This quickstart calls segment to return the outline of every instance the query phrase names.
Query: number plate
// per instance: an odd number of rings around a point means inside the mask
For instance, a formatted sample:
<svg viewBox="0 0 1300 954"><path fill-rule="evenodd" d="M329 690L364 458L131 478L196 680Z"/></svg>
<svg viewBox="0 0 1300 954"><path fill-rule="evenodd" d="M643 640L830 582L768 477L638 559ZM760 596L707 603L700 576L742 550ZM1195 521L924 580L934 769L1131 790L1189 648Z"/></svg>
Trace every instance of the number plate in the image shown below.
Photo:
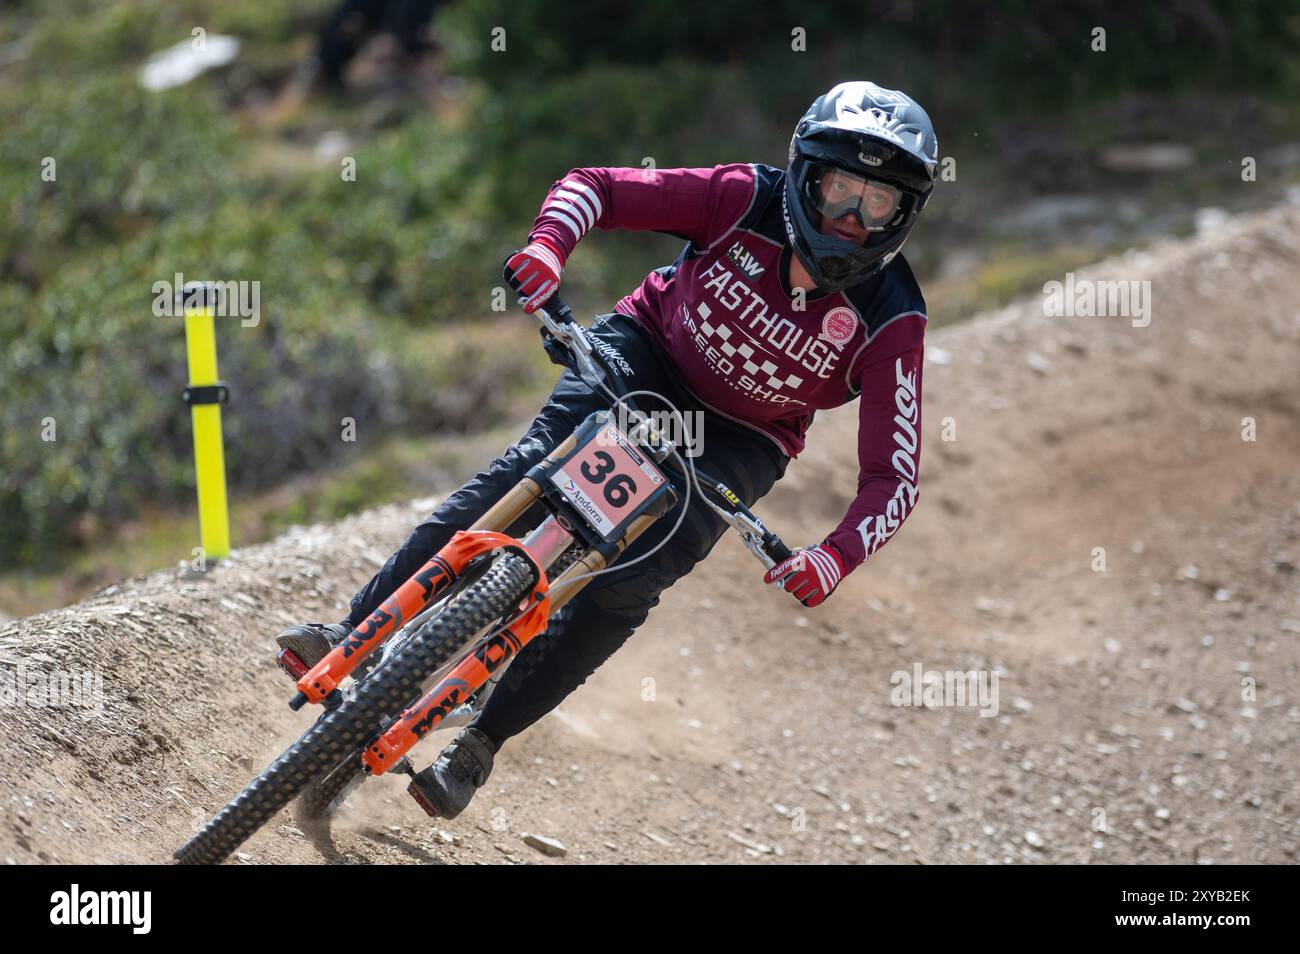
<svg viewBox="0 0 1300 954"><path fill-rule="evenodd" d="M637 447L633 446L613 423L607 423L550 475L550 479L570 503L590 522L606 541L665 483L664 474Z"/></svg>

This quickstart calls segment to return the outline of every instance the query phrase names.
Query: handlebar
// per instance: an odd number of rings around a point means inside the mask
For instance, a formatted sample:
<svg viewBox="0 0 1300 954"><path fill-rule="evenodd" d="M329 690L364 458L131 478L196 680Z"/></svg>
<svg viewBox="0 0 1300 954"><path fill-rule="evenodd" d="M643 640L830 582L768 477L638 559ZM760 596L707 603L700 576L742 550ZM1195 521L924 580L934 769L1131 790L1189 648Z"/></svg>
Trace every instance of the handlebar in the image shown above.
<svg viewBox="0 0 1300 954"><path fill-rule="evenodd" d="M552 314L562 322L566 324L577 324L576 319L569 305L555 292L547 301L545 306L538 309Z"/></svg>
<svg viewBox="0 0 1300 954"><path fill-rule="evenodd" d="M764 548L772 558L776 564L781 563L793 556L792 552L775 533L770 532L770 540L764 540Z"/></svg>

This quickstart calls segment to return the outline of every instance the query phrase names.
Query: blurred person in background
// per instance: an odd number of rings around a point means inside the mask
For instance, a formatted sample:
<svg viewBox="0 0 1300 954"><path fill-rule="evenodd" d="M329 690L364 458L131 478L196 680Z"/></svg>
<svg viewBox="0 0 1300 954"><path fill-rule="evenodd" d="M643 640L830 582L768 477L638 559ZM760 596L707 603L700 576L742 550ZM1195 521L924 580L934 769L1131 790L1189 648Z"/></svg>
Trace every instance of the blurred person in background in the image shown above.
<svg viewBox="0 0 1300 954"><path fill-rule="evenodd" d="M316 60L319 70L319 82L326 87L340 89L345 86L344 71L368 38L383 33L391 40L390 65L394 71L402 70L434 47L427 35L427 28L437 5L436 0L343 0L321 32Z"/></svg>
<svg viewBox="0 0 1300 954"><path fill-rule="evenodd" d="M349 67L368 43L373 43L371 54L366 57L371 74L367 86L374 86L386 92L408 92L420 90L424 85L417 76L418 68L437 47L429 35L428 26L438 5L437 0L342 0L321 30L317 52L300 65L295 76L278 97L263 120L272 126L291 119L310 95L321 93L340 94L351 88L347 76Z"/></svg>

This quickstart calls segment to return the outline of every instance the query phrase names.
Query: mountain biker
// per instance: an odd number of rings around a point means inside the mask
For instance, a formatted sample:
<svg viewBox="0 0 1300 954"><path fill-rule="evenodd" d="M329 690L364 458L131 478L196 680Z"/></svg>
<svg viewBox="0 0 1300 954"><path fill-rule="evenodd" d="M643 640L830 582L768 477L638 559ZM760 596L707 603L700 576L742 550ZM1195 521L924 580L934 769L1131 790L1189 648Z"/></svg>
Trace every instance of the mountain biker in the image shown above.
<svg viewBox="0 0 1300 954"><path fill-rule="evenodd" d="M846 82L817 98L796 125L785 171L757 163L685 169L578 168L552 185L527 240L505 263L526 312L533 312L557 290L568 255L591 228L654 230L688 241L675 263L650 272L638 288L591 324L591 335L630 388L650 390L703 421L697 464L733 488L749 507L768 492L800 450L815 410L860 401L858 493L835 530L764 574L810 607L824 602L842 579L893 536L916 503L925 303L900 249L933 189L938 145L927 113L907 95L866 82ZM646 618L662 593L709 552L726 525L696 497L678 531L646 561L596 577L520 652L486 705L417 780L442 817L455 818L487 778L500 745L539 719L588 678ZM353 600L347 619L335 625L307 624L288 629L277 639L311 667L460 530L468 527L593 411L609 405L567 370L527 432L499 458L439 505ZM680 513L680 501L630 546L620 562L628 563L665 541ZM516 523L534 525L544 515L537 504Z"/></svg>

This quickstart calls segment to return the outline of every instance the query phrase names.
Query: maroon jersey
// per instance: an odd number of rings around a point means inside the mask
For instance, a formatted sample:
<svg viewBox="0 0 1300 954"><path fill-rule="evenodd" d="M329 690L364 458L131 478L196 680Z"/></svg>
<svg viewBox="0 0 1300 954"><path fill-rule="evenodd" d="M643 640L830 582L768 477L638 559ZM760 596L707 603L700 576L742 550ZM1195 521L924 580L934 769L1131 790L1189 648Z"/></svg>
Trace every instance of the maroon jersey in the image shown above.
<svg viewBox="0 0 1300 954"><path fill-rule="evenodd" d="M825 295L795 295L785 280L792 250L786 239L783 204L784 171L760 164L731 164L697 169L586 168L573 170L552 187L528 238L546 240L567 257L590 228L652 230L677 236L688 242L674 263L651 272L637 289L619 301L615 309L640 321L678 369L685 387L708 409L748 426L776 443L787 456L798 456L816 410L860 401L858 492L842 523L825 539L843 555L847 573L867 558L895 532L917 500L923 335L926 321L924 300L907 263L899 254L877 275L850 289Z"/></svg>

